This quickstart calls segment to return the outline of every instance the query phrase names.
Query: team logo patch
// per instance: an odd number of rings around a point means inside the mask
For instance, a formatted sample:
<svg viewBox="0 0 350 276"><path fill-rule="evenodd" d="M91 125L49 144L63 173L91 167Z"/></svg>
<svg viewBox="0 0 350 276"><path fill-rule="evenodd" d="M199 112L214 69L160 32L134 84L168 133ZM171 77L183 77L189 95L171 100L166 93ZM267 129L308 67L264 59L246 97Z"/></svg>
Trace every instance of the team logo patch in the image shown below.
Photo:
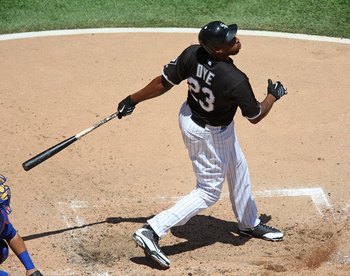
<svg viewBox="0 0 350 276"><path fill-rule="evenodd" d="M220 26L225 29L228 29L228 26L226 24L222 23L220 23Z"/></svg>

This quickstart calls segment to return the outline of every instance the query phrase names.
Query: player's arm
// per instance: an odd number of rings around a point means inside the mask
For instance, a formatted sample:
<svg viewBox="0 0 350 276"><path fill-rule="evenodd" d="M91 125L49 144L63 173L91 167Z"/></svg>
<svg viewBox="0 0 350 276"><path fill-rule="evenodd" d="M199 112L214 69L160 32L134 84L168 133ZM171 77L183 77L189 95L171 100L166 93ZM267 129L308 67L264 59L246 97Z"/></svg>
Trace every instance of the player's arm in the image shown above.
<svg viewBox="0 0 350 276"><path fill-rule="evenodd" d="M175 85L179 84L183 80L187 78L186 68L188 68L188 61L190 54L198 48L190 46L183 51L176 59L171 60L168 64L164 66L162 75L156 77L148 84L143 88L137 92L129 96L119 103L118 108L118 118L120 119L123 117L131 114L135 108L136 104L149 99L157 97L163 94L169 90Z"/></svg>
<svg viewBox="0 0 350 276"><path fill-rule="evenodd" d="M26 275L29 276L35 275L38 276L42 276L42 274L36 269L30 256L28 252L25 244L22 238L17 232L14 228L10 222L5 230L6 234L5 238L10 247L22 263L26 270Z"/></svg>
<svg viewBox="0 0 350 276"><path fill-rule="evenodd" d="M276 101L282 97L283 95L287 94L287 88L283 87L283 85L278 81L274 84L271 79L268 80L268 84L267 91L268 93L264 100L260 103L260 113L258 117L251 119L247 118L252 124L256 124L262 120L268 114L272 107L275 101Z"/></svg>
<svg viewBox="0 0 350 276"><path fill-rule="evenodd" d="M260 113L257 117L253 118L248 118L249 122L253 123L251 124L256 124L262 120L269 112L272 108L273 105L276 100L271 94L268 94L264 100L260 103Z"/></svg>
<svg viewBox="0 0 350 276"><path fill-rule="evenodd" d="M132 101L136 104L149 99L157 97L163 94L172 88L172 85L161 75L152 80L149 84L139 91L131 95L131 97Z"/></svg>
<svg viewBox="0 0 350 276"><path fill-rule="evenodd" d="M118 104L118 118L120 119L125 116L130 115L133 111L136 105L137 104L143 101L160 96L169 90L173 87L161 74L155 78L148 84L143 88L137 92L127 97Z"/></svg>

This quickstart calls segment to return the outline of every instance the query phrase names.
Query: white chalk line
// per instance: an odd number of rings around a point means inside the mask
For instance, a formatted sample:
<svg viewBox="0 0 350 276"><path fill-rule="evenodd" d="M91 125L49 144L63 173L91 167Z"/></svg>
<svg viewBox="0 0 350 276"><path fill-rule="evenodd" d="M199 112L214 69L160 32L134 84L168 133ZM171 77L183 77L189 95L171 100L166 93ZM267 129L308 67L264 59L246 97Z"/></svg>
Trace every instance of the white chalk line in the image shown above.
<svg viewBox="0 0 350 276"><path fill-rule="evenodd" d="M340 219L342 220L346 220L350 215L350 203L347 203L345 207L341 209L340 215Z"/></svg>
<svg viewBox="0 0 350 276"><path fill-rule="evenodd" d="M58 202L59 210L62 218L68 228L80 227L86 224L82 218L78 216L78 209L89 207L87 203L83 201L80 201L75 198L69 202ZM77 275L81 274L70 269L66 269L68 270L61 271L45 272L45 275ZM101 271L95 266L91 265L91 269L95 272L97 276L109 276L109 272ZM80 242L80 237L76 231L72 231L71 235L75 241ZM87 231L87 228L80 228L79 230L83 231L83 232Z"/></svg>
<svg viewBox="0 0 350 276"><path fill-rule="evenodd" d="M282 189L270 190L256 191L252 194L256 197L297 197L306 196L310 197L314 204L319 214L323 216L323 210L327 209L332 212L332 206L329 199L328 199L322 188L312 188L290 189ZM182 198L181 196L171 197L166 197L162 196L160 199L165 200L169 199L175 202ZM224 193L226 194L222 194L221 199L229 198L229 193Z"/></svg>
<svg viewBox="0 0 350 276"><path fill-rule="evenodd" d="M88 29L69 29L45 31L31 32L27 32L10 34L6 34L0 35L0 40L9 40L30 38L69 35L94 34L128 33L198 33L201 28L92 28ZM307 40L323 42L328 42L346 44L350 44L350 39L345 38L311 35L294 33L276 32L265 31L247 30L238 30L238 35L255 36L267 37L284 38L302 40Z"/></svg>
<svg viewBox="0 0 350 276"><path fill-rule="evenodd" d="M86 206L85 202L76 200L77 199L73 199L72 201L68 203L64 202L58 202L60 212L63 219L66 224L67 227L70 228L76 226L82 226L86 223L77 215L77 209L81 208L86 207ZM71 213L72 210L74 214L74 216L70 216L69 213Z"/></svg>
<svg viewBox="0 0 350 276"><path fill-rule="evenodd" d="M266 190L256 191L253 193L255 197L267 197L271 198L276 197L310 197L320 215L323 216L323 212L325 209L330 210L333 214L332 205L329 198L328 199L324 191L321 187L316 188L285 189ZM68 203L64 202L58 202L59 209L62 217L68 228L79 226L83 226L85 224L84 220L79 217L77 213L78 209L84 208L88 208L88 203L74 199ZM76 275L80 274L69 269L64 270L56 271L45 273L48 275L60 275L60 273L64 272L64 275ZM169 200L175 202L182 198L178 196L162 196L157 199L165 200ZM97 276L109 276L109 272L103 272L99 271L94 267ZM341 210L348 211L350 208L350 202ZM228 198L230 194L226 193L222 195L221 199ZM346 263L348 263L348 256L341 256ZM75 234L74 239L79 239ZM78 230L85 230L83 228Z"/></svg>
<svg viewBox="0 0 350 276"><path fill-rule="evenodd" d="M259 192L259 191L255 193L255 196L262 197L292 197L309 196L313 202L318 211L320 215L323 215L323 209L327 209L332 211L332 207L324 192L322 188L308 188L306 189L291 189L271 190L267 190Z"/></svg>

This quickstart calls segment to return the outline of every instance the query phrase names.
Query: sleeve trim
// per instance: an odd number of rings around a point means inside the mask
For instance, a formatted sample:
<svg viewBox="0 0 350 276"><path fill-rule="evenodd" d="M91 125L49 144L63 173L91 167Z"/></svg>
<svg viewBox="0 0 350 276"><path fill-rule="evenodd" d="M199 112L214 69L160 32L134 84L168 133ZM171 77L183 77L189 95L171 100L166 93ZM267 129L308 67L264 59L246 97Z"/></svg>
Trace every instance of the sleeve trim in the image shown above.
<svg viewBox="0 0 350 276"><path fill-rule="evenodd" d="M262 112L260 102L259 104L259 110L258 114L252 117L247 116L243 116L249 120L253 120L257 118L261 115L261 110Z"/></svg>
<svg viewBox="0 0 350 276"><path fill-rule="evenodd" d="M164 73L164 69L162 72L162 74L164 78L165 79L167 79L165 80L171 84L171 85L175 86L176 84L169 80L168 76Z"/></svg>

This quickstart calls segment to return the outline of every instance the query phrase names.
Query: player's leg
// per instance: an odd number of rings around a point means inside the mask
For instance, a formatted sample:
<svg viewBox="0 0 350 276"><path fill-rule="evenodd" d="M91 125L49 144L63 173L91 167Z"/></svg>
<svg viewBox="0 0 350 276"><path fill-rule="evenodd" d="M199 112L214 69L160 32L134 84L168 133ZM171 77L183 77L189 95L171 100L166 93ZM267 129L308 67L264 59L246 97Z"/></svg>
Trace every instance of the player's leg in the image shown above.
<svg viewBox="0 0 350 276"><path fill-rule="evenodd" d="M184 104L180 112L180 127L182 131L184 140L189 152L189 154L197 180L196 188L192 192L181 199L171 208L162 212L146 222L148 223L134 233L133 238L139 246L143 248L146 254L151 257L164 267L169 267L170 261L162 251L158 244L159 237L164 236L171 227L185 224L190 218L212 205L219 199L226 172L227 165L223 164L220 155L223 154L227 157L227 153L224 146L218 150L214 145L215 141L219 141L218 137L213 138L213 134L210 130L204 129L194 123L190 118L191 113L187 104ZM225 140L225 135L222 134L218 136Z"/></svg>
<svg viewBox="0 0 350 276"><path fill-rule="evenodd" d="M229 188L230 198L232 204L232 208L238 222L238 229L240 234L253 237L262 238L267 240L276 241L282 240L283 234L278 230L262 223L259 219L256 204L251 189L251 183L249 171L245 157L238 142L236 134L234 132L234 146L232 149L227 175L227 180Z"/></svg>
<svg viewBox="0 0 350 276"><path fill-rule="evenodd" d="M225 146L217 146L216 143L221 144L218 140L227 140L224 134L217 135L208 129L204 129L193 122L191 118L191 112L187 104L184 104L180 111L180 125L183 135L184 142L188 150L190 159L191 159L197 182L196 188L189 194L180 199L173 207L160 213L148 221L159 237L164 236L171 227L185 224L189 219L215 203L220 197L222 187L226 173L225 169L228 156ZM213 134L216 137L213 139Z"/></svg>
<svg viewBox="0 0 350 276"><path fill-rule="evenodd" d="M233 136L233 145L232 150L230 156L230 160L227 175L227 180L229 188L230 199L232 204L232 208L237 219L239 226L243 228L250 228L255 226L259 221L257 214L257 208L252 194L251 187L251 183L250 176L246 160L238 142L237 137L235 133L234 127L232 128Z"/></svg>

